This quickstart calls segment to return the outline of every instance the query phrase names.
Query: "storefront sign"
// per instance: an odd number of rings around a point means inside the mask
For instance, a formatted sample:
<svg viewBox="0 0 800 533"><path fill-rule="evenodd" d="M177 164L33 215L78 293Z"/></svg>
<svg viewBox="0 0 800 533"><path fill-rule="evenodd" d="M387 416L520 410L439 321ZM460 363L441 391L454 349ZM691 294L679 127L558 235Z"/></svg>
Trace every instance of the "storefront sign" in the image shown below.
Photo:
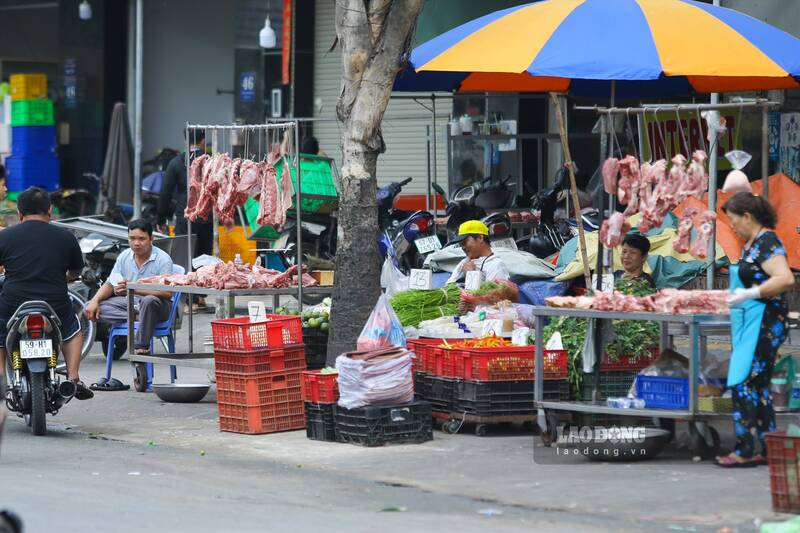
<svg viewBox="0 0 800 533"><path fill-rule="evenodd" d="M293 0L283 0L283 16L282 39L282 85L289 85L291 81L290 69L292 49L291 51L292 39L292 20L293 14L292 10Z"/></svg>
<svg viewBox="0 0 800 533"><path fill-rule="evenodd" d="M63 84L64 82L64 103L66 108L74 108L77 103L78 98L77 77L77 60L74 58L65 58L64 63Z"/></svg>
<svg viewBox="0 0 800 533"><path fill-rule="evenodd" d="M674 112L660 112L656 114L650 112L643 118L644 124L644 149L643 160L649 160L670 159L680 152L688 158L696 150L709 150L707 137L708 129L705 120L699 119L697 112L681 112L679 116ZM724 153L740 147L735 145L739 137L737 133L739 113L722 115L726 122L727 132L720 137L717 146L718 170L728 170L732 168L730 162L724 158Z"/></svg>
<svg viewBox="0 0 800 533"><path fill-rule="evenodd" d="M780 167L782 172L791 178L796 182L800 183L800 113L782 113L781 118L780 141Z"/></svg>
<svg viewBox="0 0 800 533"><path fill-rule="evenodd" d="M256 89L256 71L245 71L240 74L239 93L239 98L241 102L249 103L255 101Z"/></svg>
<svg viewBox="0 0 800 533"><path fill-rule="evenodd" d="M780 144L781 112L769 112L768 121L768 128L769 156L769 160L774 161L780 161Z"/></svg>

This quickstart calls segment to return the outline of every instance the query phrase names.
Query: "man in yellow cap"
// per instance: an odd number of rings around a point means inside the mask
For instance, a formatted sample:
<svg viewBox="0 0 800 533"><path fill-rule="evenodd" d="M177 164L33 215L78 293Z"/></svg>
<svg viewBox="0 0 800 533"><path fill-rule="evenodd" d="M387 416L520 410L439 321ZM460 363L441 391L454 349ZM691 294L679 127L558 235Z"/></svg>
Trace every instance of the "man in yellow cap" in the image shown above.
<svg viewBox="0 0 800 533"><path fill-rule="evenodd" d="M507 280L510 276L509 272L501 259L493 253L489 240L489 232L487 227L483 222L476 220L465 221L460 225L457 236L451 240L451 244L459 243L466 256L458 265L446 283L455 283L463 280L466 271L480 271L484 273L485 280L489 281L502 280Z"/></svg>

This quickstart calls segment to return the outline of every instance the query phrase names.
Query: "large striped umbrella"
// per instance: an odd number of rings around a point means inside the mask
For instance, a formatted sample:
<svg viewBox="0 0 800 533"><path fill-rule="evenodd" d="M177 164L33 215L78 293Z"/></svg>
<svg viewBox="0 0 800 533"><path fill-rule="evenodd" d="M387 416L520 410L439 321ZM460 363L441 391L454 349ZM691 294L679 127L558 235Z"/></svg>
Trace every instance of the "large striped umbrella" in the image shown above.
<svg viewBox="0 0 800 533"><path fill-rule="evenodd" d="M723 92L800 87L800 39L740 12L690 0L544 0L491 13L455 28L415 48L410 57L410 68L398 76L394 89L399 91L526 92L568 92L579 95L607 96L614 81L617 96L662 96L700 92Z"/></svg>

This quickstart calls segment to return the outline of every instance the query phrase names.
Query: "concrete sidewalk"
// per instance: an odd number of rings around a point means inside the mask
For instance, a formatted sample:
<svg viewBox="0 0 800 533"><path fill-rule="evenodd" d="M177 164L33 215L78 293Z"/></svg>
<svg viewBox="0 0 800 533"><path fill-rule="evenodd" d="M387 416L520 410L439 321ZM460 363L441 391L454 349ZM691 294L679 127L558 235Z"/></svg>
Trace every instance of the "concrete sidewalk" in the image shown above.
<svg viewBox="0 0 800 533"><path fill-rule="evenodd" d="M540 446L538 437L520 430L507 430L480 437L469 434L448 435L435 430L433 441L419 445L400 445L372 448L307 440L304 431L254 436L223 433L218 429L214 387L206 398L198 404L164 404L153 393L119 392L97 393L92 401L71 403L53 420L77 432L139 445L153 443L193 454L247 458L325 475L336 475L397 487L484 502L488 506L511 507L533 513L545 512L577 517L602 526L600 530L627 530L626 524L639 531L660 530L715 531L728 526L733 531L756 531L755 522L777 518L771 512L769 481L766 467L729 471L707 463L695 463L687 452L671 447L653 461L630 464L592 463L579 458L568 464L537 464L533 459L553 459L554 450ZM99 354L88 357L81 373L87 384L103 373L103 362ZM179 382L209 382L205 371L179 368ZM122 360L115 364L114 376L130 384L129 362ZM731 422L723 419L714 426L730 441ZM157 367L156 382L168 380L167 367ZM199 318L198 339L211 317Z"/></svg>

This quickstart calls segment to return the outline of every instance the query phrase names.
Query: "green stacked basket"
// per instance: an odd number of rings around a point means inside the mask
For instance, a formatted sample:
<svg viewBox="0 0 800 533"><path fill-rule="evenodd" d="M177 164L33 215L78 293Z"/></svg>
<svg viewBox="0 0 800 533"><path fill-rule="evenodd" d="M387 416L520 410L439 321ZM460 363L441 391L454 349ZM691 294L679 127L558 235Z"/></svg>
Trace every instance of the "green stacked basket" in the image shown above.
<svg viewBox="0 0 800 533"><path fill-rule="evenodd" d="M11 126L38 126L53 125L54 121L53 104L52 100L46 99L38 100L16 100L12 101L11 110Z"/></svg>

